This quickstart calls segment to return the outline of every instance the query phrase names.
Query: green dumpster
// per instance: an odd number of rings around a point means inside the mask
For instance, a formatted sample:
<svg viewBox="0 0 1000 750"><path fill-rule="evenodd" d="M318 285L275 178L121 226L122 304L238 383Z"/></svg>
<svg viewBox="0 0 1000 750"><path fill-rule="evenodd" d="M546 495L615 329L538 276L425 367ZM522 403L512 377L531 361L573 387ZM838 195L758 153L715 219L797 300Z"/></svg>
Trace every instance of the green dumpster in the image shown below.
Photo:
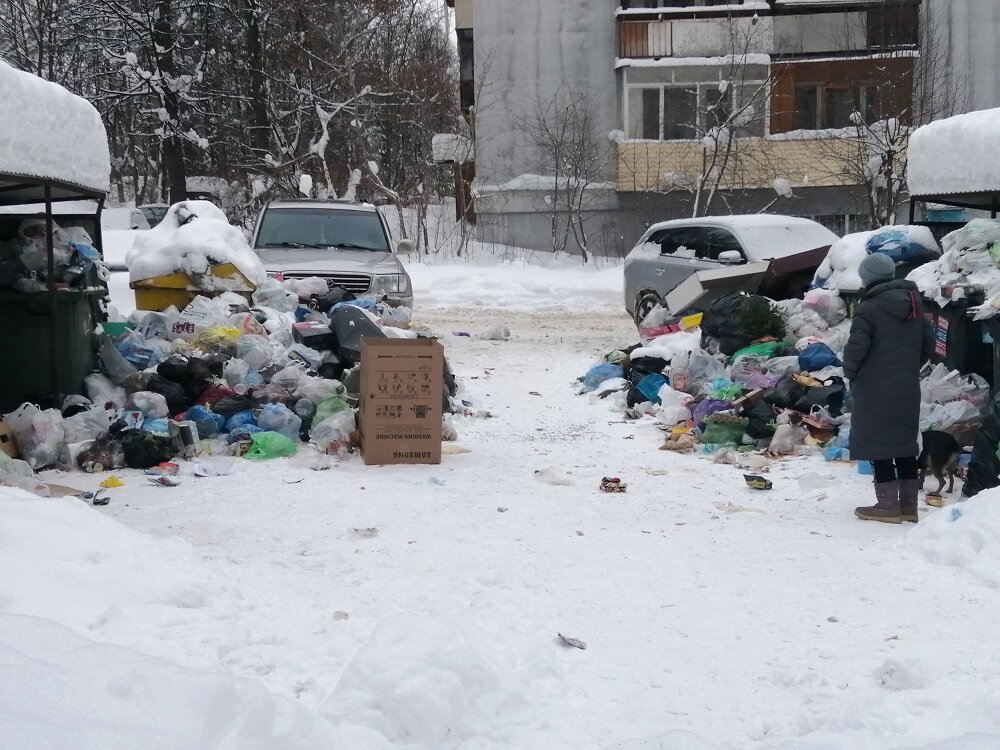
<svg viewBox="0 0 1000 750"><path fill-rule="evenodd" d="M56 292L55 318L51 314L49 292L28 294L9 291L0 291L0 362L4 362L0 374L0 413L8 413L29 398L47 394L59 395L83 393L83 379L96 368L96 326L95 310L99 301L107 292L102 287L82 290ZM54 335L57 342L55 367L51 361L50 344ZM51 386L54 374L56 387Z"/></svg>

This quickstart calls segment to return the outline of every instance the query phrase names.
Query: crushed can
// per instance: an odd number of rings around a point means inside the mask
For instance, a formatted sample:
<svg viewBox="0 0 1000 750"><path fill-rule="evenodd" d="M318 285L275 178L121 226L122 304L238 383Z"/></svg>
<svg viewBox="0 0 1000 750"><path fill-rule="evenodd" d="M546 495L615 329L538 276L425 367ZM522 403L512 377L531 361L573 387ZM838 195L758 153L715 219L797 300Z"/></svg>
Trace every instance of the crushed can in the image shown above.
<svg viewBox="0 0 1000 750"><path fill-rule="evenodd" d="M756 490L768 491L773 489L773 483L769 480L757 475L745 474L744 477L747 486Z"/></svg>
<svg viewBox="0 0 1000 750"><path fill-rule="evenodd" d="M168 427L170 436L181 457L188 459L197 457L201 453L200 439L195 421L189 420L177 421L169 420Z"/></svg>

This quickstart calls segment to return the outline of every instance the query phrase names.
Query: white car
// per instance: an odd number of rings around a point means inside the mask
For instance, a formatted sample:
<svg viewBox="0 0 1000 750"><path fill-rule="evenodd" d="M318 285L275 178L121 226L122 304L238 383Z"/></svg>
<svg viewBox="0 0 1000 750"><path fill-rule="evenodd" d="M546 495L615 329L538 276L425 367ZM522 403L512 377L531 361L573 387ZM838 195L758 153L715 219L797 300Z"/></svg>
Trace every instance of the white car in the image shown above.
<svg viewBox="0 0 1000 750"><path fill-rule="evenodd" d="M125 207L121 208L113 207L104 209L101 213L101 230L103 246L103 256L106 264L111 271L123 271L127 270L125 259L139 233L150 230L150 225L141 209Z"/></svg>
<svg viewBox="0 0 1000 750"><path fill-rule="evenodd" d="M627 311L638 324L670 292L694 273L753 262L770 261L770 269L760 289L760 293L777 299L799 296L809 288L815 271L825 257L830 245L840 239L832 231L809 219L780 215L756 214L748 215L720 216L675 220L655 224L647 230L627 257L624 266L624 300Z"/></svg>
<svg viewBox="0 0 1000 750"><path fill-rule="evenodd" d="M261 209L250 244L263 262L269 275L279 279L319 277L327 281L329 287L339 286L357 296L372 295L395 306L413 307L412 281L396 254L412 254L415 244L410 240L401 240L394 246L385 219L374 205L349 201L323 200L299 200L295 201L271 201Z"/></svg>

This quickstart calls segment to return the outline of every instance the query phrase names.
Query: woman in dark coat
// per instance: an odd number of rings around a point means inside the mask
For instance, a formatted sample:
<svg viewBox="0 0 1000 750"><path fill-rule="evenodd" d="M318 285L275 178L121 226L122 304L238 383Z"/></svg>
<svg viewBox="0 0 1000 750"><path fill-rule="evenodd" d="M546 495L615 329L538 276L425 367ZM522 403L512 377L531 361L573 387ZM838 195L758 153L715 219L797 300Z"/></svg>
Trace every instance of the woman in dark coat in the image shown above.
<svg viewBox="0 0 1000 750"><path fill-rule="evenodd" d="M920 486L917 460L921 395L920 390L920 369L930 356L932 343L930 329L925 320L919 291L913 282L895 279L895 264L887 255L877 253L867 256L858 271L865 286L863 297L856 310L844 356L844 369L853 397L850 449L851 459L872 461L877 505L856 508L855 513L859 518L899 524L903 521L917 522L917 503Z"/></svg>

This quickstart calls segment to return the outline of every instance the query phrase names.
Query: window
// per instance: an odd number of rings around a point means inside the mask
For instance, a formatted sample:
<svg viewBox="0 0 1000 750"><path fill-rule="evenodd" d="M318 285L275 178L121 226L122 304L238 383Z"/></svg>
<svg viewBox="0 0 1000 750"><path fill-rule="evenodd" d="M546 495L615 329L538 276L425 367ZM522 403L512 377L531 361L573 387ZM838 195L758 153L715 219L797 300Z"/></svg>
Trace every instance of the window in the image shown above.
<svg viewBox="0 0 1000 750"><path fill-rule="evenodd" d="M671 87L663 89L664 99L663 122L663 140L671 140L693 139L697 137L698 129L698 88L680 88Z"/></svg>
<svg viewBox="0 0 1000 750"><path fill-rule="evenodd" d="M687 257L694 258L699 250L701 229L697 227L678 227L670 229L665 229L652 235L650 241L661 245L661 255L673 255L677 257Z"/></svg>
<svg viewBox="0 0 1000 750"><path fill-rule="evenodd" d="M626 9L633 8L679 8L690 7L694 8L721 5L737 5L742 4L743 0L621 0L621 6Z"/></svg>
<svg viewBox="0 0 1000 750"><path fill-rule="evenodd" d="M894 7L888 6L869 10L867 14L867 45L869 49L889 49L901 47L917 47L919 38L919 9L915 6Z"/></svg>
<svg viewBox="0 0 1000 750"><path fill-rule="evenodd" d="M645 86L627 85L626 114L626 130L630 139L658 140L692 140L716 126L732 121L743 96L752 99L757 96L760 101L752 101L740 110L739 134L761 136L765 134L765 103L759 94L761 84L726 87L716 82L700 84Z"/></svg>
<svg viewBox="0 0 1000 750"><path fill-rule="evenodd" d="M715 227L707 227L704 232L702 245L699 249L698 255L699 259L717 261L721 253L734 251L743 255L743 250L741 244L728 230Z"/></svg>
<svg viewBox="0 0 1000 750"><path fill-rule="evenodd" d="M820 120L819 111L819 88L813 85L797 86L795 92L796 128L810 130L818 129Z"/></svg>
<svg viewBox="0 0 1000 750"><path fill-rule="evenodd" d="M825 86L814 84L804 84L795 87L795 128L808 130L845 128L853 125L853 113L860 113L866 123L871 123L883 118L879 88L872 86Z"/></svg>
<svg viewBox="0 0 1000 750"><path fill-rule="evenodd" d="M827 128L842 128L851 125L851 116L854 111L854 92L846 88L826 88L824 92L822 127Z"/></svg>
<svg viewBox="0 0 1000 750"><path fill-rule="evenodd" d="M281 248L312 247L325 248L341 246L360 251L389 252L389 246L381 219L375 211L333 210L318 208L267 208L262 219L255 246L259 248Z"/></svg>

